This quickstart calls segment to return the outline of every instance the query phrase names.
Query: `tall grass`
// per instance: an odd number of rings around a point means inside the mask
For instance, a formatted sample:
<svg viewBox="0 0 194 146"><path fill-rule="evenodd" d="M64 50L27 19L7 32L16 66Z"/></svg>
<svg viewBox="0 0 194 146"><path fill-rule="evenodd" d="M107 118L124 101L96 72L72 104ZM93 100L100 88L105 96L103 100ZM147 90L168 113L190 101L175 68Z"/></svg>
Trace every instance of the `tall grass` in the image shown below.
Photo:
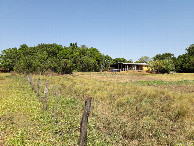
<svg viewBox="0 0 194 146"><path fill-rule="evenodd" d="M0 109L1 113L0 116L5 118L4 122L0 121L4 128L0 130L6 132L6 142L12 144L18 143L29 144L62 145L76 145L79 138L79 122L80 122L83 109L85 97L90 96L93 98L91 112L89 119L88 138L88 144L91 145L176 145L180 144L185 145L193 145L194 133L193 125L194 117L193 115L194 111L193 105L194 101L194 94L190 94L176 93L168 90L158 89L148 86L143 86L130 82L126 83L110 81L110 74L103 74L91 73L81 74L79 73L73 76L69 75L59 76L42 76L34 75L35 83L39 77L41 85L40 84L41 97L35 97L36 93L32 91L26 80L23 76L11 76L2 82L3 86L3 93L1 105L5 105ZM13 133L5 129L6 121L8 121L10 111L12 111L13 119L17 119L17 113L24 115L24 122L17 122L13 128L11 123L7 123L7 127L12 127ZM38 100L43 98L43 93L46 80L49 82L48 107L47 111L42 111L42 103ZM56 125L53 125L54 119L55 95L58 84L59 86L59 93L57 109L57 121ZM28 129L21 128L26 124ZM112 75L113 79L116 76Z"/></svg>

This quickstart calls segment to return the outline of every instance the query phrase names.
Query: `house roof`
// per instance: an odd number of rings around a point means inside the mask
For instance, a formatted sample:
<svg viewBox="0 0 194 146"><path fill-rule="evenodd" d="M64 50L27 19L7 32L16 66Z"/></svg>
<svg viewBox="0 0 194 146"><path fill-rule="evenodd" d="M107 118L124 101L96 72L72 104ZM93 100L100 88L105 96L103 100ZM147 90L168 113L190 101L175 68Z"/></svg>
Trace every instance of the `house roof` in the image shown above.
<svg viewBox="0 0 194 146"><path fill-rule="evenodd" d="M149 65L145 63L126 63L118 62L120 63L116 63L112 65L119 64L132 65Z"/></svg>
<svg viewBox="0 0 194 146"><path fill-rule="evenodd" d="M149 64L143 63L124 63L122 64L133 65L147 65Z"/></svg>
<svg viewBox="0 0 194 146"><path fill-rule="evenodd" d="M6 72L6 70L5 70L1 68L0 67L0 72Z"/></svg>

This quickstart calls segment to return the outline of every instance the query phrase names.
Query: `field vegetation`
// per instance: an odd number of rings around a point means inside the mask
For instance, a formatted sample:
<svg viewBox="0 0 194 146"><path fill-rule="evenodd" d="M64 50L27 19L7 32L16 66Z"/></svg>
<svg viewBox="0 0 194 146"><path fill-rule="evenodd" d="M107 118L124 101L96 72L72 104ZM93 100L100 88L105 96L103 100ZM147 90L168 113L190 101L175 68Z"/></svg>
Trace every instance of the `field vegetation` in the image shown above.
<svg viewBox="0 0 194 146"><path fill-rule="evenodd" d="M77 145L79 140L79 128L84 105L85 97L92 96L92 106L89 119L88 132L88 145L193 145L194 137L194 94L193 90L194 84L194 74L160 74L126 73L78 73L70 75L58 75L54 74L50 75L31 75L34 82L34 92L24 75L0 73L0 145ZM42 105L43 95L46 79L49 83L48 106L47 111L42 111ZM55 97L57 86L59 84L59 94L57 108L57 121L54 125L54 117ZM41 96L36 97L36 86L38 78L40 78Z"/></svg>

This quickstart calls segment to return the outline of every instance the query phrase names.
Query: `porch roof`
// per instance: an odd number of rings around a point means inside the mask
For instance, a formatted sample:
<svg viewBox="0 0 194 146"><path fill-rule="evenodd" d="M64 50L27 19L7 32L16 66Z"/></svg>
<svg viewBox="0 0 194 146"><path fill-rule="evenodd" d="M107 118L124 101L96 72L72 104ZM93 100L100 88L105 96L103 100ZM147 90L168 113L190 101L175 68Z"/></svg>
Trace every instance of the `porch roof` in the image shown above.
<svg viewBox="0 0 194 146"><path fill-rule="evenodd" d="M149 64L143 63L123 63L121 64L130 65L147 65Z"/></svg>
<svg viewBox="0 0 194 146"><path fill-rule="evenodd" d="M124 63L120 62L118 63L111 64L111 66L114 66L119 64L128 65L149 65L145 63Z"/></svg>

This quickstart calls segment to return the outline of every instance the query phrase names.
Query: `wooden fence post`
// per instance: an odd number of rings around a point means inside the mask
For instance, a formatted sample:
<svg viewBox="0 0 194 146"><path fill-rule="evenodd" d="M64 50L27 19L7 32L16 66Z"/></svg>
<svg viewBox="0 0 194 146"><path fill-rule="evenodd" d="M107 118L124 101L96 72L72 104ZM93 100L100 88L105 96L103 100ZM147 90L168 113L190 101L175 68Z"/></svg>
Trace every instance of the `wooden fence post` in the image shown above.
<svg viewBox="0 0 194 146"><path fill-rule="evenodd" d="M29 83L29 76L27 74L26 78L27 76L27 80Z"/></svg>
<svg viewBox="0 0 194 146"><path fill-rule="evenodd" d="M88 117L90 112L91 102L92 98L91 97L87 97L85 103L85 107L84 111L80 125L80 133L79 146L86 146L87 144L87 131L88 121Z"/></svg>
<svg viewBox="0 0 194 146"><path fill-rule="evenodd" d="M27 77L27 79L29 84L32 84L30 82L30 78L28 74Z"/></svg>
<svg viewBox="0 0 194 146"><path fill-rule="evenodd" d="M30 86L32 83L32 78L33 77L29 76L29 80Z"/></svg>
<svg viewBox="0 0 194 146"><path fill-rule="evenodd" d="M35 78L31 77L31 87L33 91L34 89L34 79Z"/></svg>
<svg viewBox="0 0 194 146"><path fill-rule="evenodd" d="M47 101L48 87L48 81L46 81L46 84L44 92L44 97L43 106L43 110L46 110L47 108Z"/></svg>
<svg viewBox="0 0 194 146"><path fill-rule="evenodd" d="M54 120L54 125L56 122L56 113L57 105L57 101L58 95L59 85L57 86L56 97L56 102L55 107Z"/></svg>
<svg viewBox="0 0 194 146"><path fill-rule="evenodd" d="M37 96L41 95L39 93L39 84L40 78L38 78L37 85Z"/></svg>

